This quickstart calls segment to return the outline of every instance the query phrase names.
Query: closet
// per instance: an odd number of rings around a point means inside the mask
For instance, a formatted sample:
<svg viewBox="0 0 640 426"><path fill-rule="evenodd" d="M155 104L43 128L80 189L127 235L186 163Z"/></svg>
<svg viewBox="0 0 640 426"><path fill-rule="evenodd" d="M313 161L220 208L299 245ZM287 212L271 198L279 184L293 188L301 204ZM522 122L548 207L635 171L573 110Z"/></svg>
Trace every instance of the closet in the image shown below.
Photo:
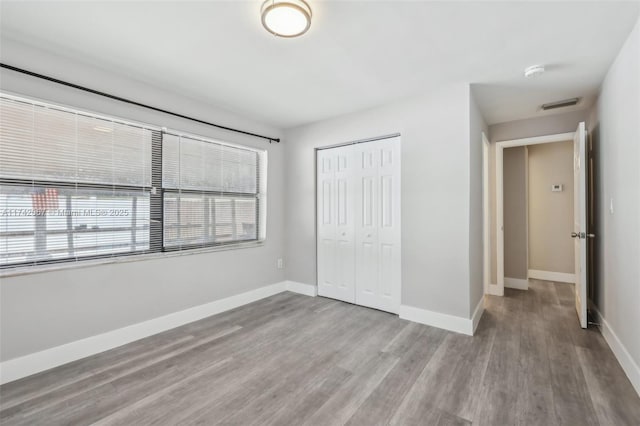
<svg viewBox="0 0 640 426"><path fill-rule="evenodd" d="M400 303L401 274L400 179L400 137L388 138L325 149L317 150L317 259L318 291L319 295L390 312L397 313Z"/></svg>

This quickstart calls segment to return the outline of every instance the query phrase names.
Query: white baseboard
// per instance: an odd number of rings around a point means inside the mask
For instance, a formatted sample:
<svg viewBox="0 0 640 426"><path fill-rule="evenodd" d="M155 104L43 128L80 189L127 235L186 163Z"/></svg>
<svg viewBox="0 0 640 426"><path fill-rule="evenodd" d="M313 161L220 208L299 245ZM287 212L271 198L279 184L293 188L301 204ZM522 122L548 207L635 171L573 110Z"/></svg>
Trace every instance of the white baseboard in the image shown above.
<svg viewBox="0 0 640 426"><path fill-rule="evenodd" d="M504 280L504 287L509 288L521 290L528 290L528 280L526 279L519 279L515 278L505 277Z"/></svg>
<svg viewBox="0 0 640 426"><path fill-rule="evenodd" d="M482 316L484 312L484 303L485 299L484 296L483 296L478 303L476 307L472 316L472 335L476 333L475 332Z"/></svg>
<svg viewBox="0 0 640 426"><path fill-rule="evenodd" d="M473 335L474 329L473 320L418 308L405 305L400 305L399 312L399 317L403 319L455 332L468 335ZM481 314L479 312L478 321Z"/></svg>
<svg viewBox="0 0 640 426"><path fill-rule="evenodd" d="M608 344L639 396L640 396L640 368L630 354L625 346L621 341L597 308L593 305L591 308L597 317L597 321L601 324L601 332L605 340Z"/></svg>
<svg viewBox="0 0 640 426"><path fill-rule="evenodd" d="M317 296L317 286L293 281L285 281L284 284L286 290L308 296L315 297Z"/></svg>
<svg viewBox="0 0 640 426"><path fill-rule="evenodd" d="M222 299L114 330L20 357L8 360L0 363L0 385L86 357L115 348L140 339L245 305L249 303L289 290L298 293L315 296L315 286L288 281L283 281Z"/></svg>
<svg viewBox="0 0 640 426"><path fill-rule="evenodd" d="M499 288L497 284L489 284L488 287L487 294L495 296L504 296L504 290Z"/></svg>
<svg viewBox="0 0 640 426"><path fill-rule="evenodd" d="M550 281L558 282L575 283L575 274L555 272L538 270L533 270L529 269L528 272L528 278Z"/></svg>

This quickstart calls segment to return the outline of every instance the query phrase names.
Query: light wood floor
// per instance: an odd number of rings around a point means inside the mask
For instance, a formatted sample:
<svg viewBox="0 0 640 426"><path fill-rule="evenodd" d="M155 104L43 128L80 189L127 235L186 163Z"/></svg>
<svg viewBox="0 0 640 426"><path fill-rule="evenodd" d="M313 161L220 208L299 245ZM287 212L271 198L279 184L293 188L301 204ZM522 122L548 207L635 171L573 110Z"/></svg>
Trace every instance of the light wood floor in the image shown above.
<svg viewBox="0 0 640 426"><path fill-rule="evenodd" d="M505 298L488 297L486 311L474 338L400 320L396 316L323 298L286 293L0 387L0 425L56 425L60 424L147 425L223 424L228 425L481 425L640 425L640 400L598 331L580 329L574 312L572 285L533 281L530 291L507 290Z"/></svg>

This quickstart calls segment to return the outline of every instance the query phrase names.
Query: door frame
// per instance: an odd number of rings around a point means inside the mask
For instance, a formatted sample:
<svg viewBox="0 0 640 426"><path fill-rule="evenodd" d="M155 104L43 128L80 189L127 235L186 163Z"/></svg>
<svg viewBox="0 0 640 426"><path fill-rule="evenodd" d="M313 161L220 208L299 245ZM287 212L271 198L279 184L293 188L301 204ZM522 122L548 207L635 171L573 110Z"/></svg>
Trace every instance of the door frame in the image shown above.
<svg viewBox="0 0 640 426"><path fill-rule="evenodd" d="M489 164L490 156L490 142L483 131L481 135L483 144L483 285L485 294L489 294L489 287L491 279L491 255L490 232L491 219L490 214L490 196L489 192L490 186L489 174L490 170Z"/></svg>
<svg viewBox="0 0 640 426"><path fill-rule="evenodd" d="M495 232L496 244L496 273L497 283L488 285L488 294L500 296L504 296L504 181L503 156L505 148L533 145L561 142L573 140L575 132L564 133L502 141L495 142L495 173L496 177L495 181L496 205L496 228Z"/></svg>

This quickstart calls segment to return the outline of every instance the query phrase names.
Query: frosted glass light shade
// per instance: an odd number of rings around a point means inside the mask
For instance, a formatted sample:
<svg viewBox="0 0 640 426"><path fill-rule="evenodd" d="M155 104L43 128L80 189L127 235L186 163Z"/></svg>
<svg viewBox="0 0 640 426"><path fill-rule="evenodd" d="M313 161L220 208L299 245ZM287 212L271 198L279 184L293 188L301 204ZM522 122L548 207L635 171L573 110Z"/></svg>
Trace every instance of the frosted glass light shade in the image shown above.
<svg viewBox="0 0 640 426"><path fill-rule="evenodd" d="M307 32L311 24L311 10L308 4L302 0L266 0L263 4L261 9L262 23L266 30L275 35L281 37L290 38L299 36Z"/></svg>

